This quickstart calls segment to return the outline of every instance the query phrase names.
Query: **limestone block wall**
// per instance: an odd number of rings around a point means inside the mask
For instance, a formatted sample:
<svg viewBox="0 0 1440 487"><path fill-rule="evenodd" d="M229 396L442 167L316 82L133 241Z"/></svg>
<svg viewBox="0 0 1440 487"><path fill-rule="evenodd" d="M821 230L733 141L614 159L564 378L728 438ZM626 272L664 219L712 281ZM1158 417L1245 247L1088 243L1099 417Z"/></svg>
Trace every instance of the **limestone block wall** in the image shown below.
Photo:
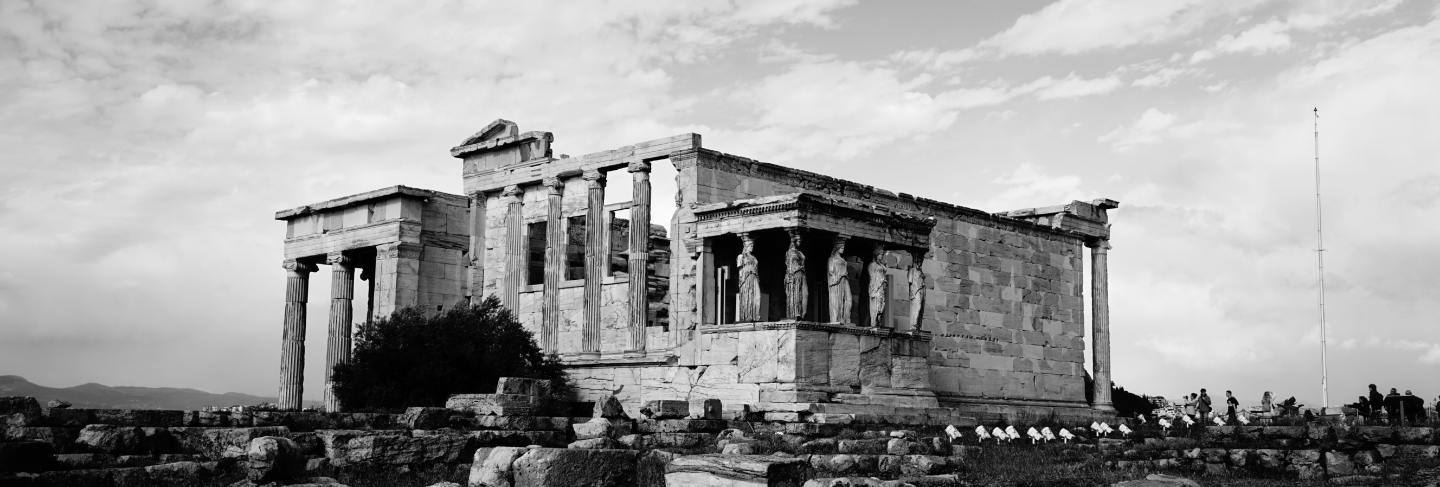
<svg viewBox="0 0 1440 487"><path fill-rule="evenodd" d="M935 334L928 353L929 381L937 393L953 399L977 398L1033 400L1083 405L1084 327L1082 277L1082 242L1077 235L950 204L881 190L874 187L703 149L677 156L682 200L703 204L810 191L936 218L923 268L928 276L927 300L920 329ZM675 241L683 241L688 231L692 235L694 218L683 203L675 217ZM692 289L695 278L683 272L675 272L677 290ZM697 319L687 306L680 311L690 316L673 318L685 323ZM903 255L889 264L899 268Z"/></svg>

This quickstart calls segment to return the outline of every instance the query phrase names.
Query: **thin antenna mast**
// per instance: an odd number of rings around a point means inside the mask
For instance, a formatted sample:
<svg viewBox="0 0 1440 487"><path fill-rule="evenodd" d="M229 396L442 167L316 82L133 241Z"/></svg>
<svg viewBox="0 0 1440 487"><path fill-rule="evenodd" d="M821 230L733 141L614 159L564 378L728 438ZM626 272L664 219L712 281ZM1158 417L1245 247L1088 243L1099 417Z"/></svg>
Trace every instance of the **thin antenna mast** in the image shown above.
<svg viewBox="0 0 1440 487"><path fill-rule="evenodd" d="M1319 314L1322 374L1321 378L1322 396L1322 415L1328 408L1328 378L1327 355L1327 332L1325 306L1324 260L1323 255L1324 249L1323 240L1320 183L1319 148L1318 115L1318 106L1313 111L1315 184L1317 227L1316 225L1317 243L1317 259L1319 294L1318 306Z"/></svg>

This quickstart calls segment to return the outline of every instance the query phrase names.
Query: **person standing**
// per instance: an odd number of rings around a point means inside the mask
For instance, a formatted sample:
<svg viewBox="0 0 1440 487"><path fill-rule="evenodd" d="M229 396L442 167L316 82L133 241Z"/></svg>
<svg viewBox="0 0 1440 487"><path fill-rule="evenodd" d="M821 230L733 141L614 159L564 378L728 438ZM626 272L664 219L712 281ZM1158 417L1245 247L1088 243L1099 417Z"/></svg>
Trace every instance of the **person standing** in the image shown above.
<svg viewBox="0 0 1440 487"><path fill-rule="evenodd" d="M1368 419L1378 422L1385 405L1384 397L1378 390L1376 384L1369 384L1369 402L1372 416Z"/></svg>
<svg viewBox="0 0 1440 487"><path fill-rule="evenodd" d="M1185 398L1184 409L1184 414L1188 416L1196 416L1196 406L1198 401L1198 397L1196 393L1191 393L1187 396L1181 396Z"/></svg>
<svg viewBox="0 0 1440 487"><path fill-rule="evenodd" d="M1407 390L1401 399L1402 415L1406 423L1413 425L1424 415L1423 400L1413 394L1412 390Z"/></svg>
<svg viewBox="0 0 1440 487"><path fill-rule="evenodd" d="M1274 407L1272 393L1269 391L1265 391L1261 400L1261 413L1265 415L1273 415L1274 411Z"/></svg>
<svg viewBox="0 0 1440 487"><path fill-rule="evenodd" d="M1396 388L1391 388L1390 392L1384 398L1384 405L1389 425L1397 425L1400 420L1401 398Z"/></svg>
<svg viewBox="0 0 1440 487"><path fill-rule="evenodd" d="M1212 403L1206 389L1202 388L1199 394L1199 398L1197 408L1200 418L1198 419L1203 423L1207 420L1209 415L1212 410Z"/></svg>
<svg viewBox="0 0 1440 487"><path fill-rule="evenodd" d="M1227 422L1234 424L1237 420L1238 400L1233 396L1232 391L1228 390L1226 392L1227 400L1226 398L1227 408Z"/></svg>

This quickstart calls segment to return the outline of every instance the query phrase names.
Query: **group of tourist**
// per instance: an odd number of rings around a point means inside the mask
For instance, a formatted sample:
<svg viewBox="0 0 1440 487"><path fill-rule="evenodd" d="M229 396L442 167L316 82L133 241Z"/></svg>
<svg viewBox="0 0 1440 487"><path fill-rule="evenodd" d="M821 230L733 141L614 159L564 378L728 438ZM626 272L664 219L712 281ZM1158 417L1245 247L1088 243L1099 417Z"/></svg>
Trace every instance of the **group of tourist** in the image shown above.
<svg viewBox="0 0 1440 487"><path fill-rule="evenodd" d="M1423 421L1427 415L1424 400L1408 389L1401 395L1396 388L1391 388L1388 394L1381 394L1375 384L1370 384L1368 396L1360 396L1355 408L1359 409L1361 415L1371 421L1379 422L1383 420L1388 424L1413 424ZM1440 397L1433 404L1440 415Z"/></svg>
<svg viewBox="0 0 1440 487"><path fill-rule="evenodd" d="M1192 393L1188 396L1183 396L1184 400L1183 410L1186 415L1193 416L1203 422L1209 419L1214 408L1212 401L1205 388L1201 388L1198 393ZM1227 389L1225 403L1226 411L1224 415L1226 421L1233 423L1237 420L1239 402L1234 396L1232 392Z"/></svg>

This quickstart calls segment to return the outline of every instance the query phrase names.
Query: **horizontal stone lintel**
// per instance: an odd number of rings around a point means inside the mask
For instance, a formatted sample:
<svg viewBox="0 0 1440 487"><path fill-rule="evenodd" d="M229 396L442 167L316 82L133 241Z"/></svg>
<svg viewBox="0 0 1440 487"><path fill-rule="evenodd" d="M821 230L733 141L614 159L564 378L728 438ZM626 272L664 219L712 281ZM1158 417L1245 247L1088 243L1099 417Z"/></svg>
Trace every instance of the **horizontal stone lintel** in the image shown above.
<svg viewBox="0 0 1440 487"><path fill-rule="evenodd" d="M700 134L688 133L643 142L611 150L587 154L579 157L538 158L488 171L464 175L464 186L467 194L496 191L512 185L521 186L538 184L547 177L560 177L564 175L580 175L577 171L598 170L602 171L616 169L635 159L648 161L667 158L679 153L697 150L702 146Z"/></svg>
<svg viewBox="0 0 1440 487"><path fill-rule="evenodd" d="M469 201L466 196L450 194L431 190L398 185L333 199L276 212L275 220L287 220L300 216L353 206L366 202L395 196L410 197L419 199L432 198L450 199L458 202Z"/></svg>
<svg viewBox="0 0 1440 487"><path fill-rule="evenodd" d="M931 333L926 331L898 331L887 328L863 327L837 323L829 323L802 321L779 321L702 326L699 330L701 334L713 334L736 333L767 330L787 330L792 329L799 330L832 332L863 336L873 336L921 341L930 341L932 337Z"/></svg>
<svg viewBox="0 0 1440 487"><path fill-rule="evenodd" d="M664 366L672 366L678 363L679 356L674 354L667 350L650 351L643 355L638 355L623 353L605 353L598 357L590 357L580 354L560 354L560 360L565 368L619 367L646 367L659 365Z"/></svg>
<svg viewBox="0 0 1440 487"><path fill-rule="evenodd" d="M322 258L328 253L361 249L394 243L420 245L424 242L421 221L396 219L379 222L322 233L286 239L284 243L284 259Z"/></svg>
<svg viewBox="0 0 1440 487"><path fill-rule="evenodd" d="M935 391L942 405L963 404L988 404L1010 406L1072 407L1077 408L1091 408L1090 404L1083 401L1049 400L1045 399L995 396L976 396L947 391Z"/></svg>

